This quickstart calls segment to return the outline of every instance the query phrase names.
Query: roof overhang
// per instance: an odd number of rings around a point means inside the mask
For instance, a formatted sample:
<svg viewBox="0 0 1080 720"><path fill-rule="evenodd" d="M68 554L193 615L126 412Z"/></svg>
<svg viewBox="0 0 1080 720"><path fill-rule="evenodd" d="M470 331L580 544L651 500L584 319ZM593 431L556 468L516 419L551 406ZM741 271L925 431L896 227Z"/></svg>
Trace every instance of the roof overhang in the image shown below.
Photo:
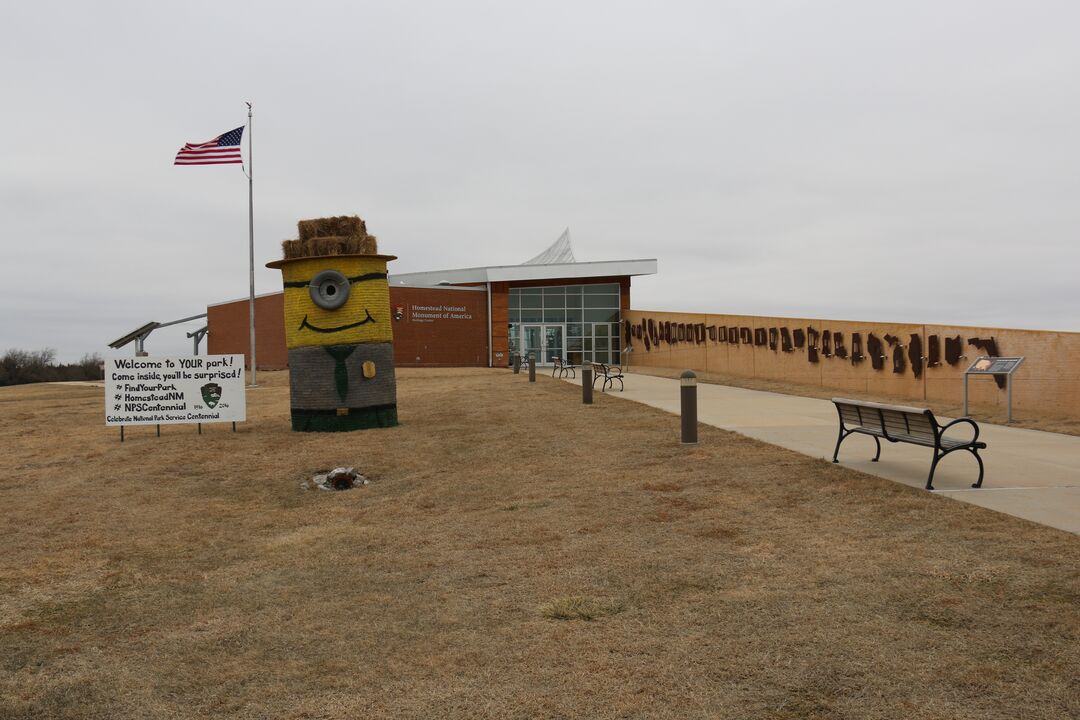
<svg viewBox="0 0 1080 720"><path fill-rule="evenodd" d="M411 273L391 274L388 279L391 285L435 286L448 284L529 281L602 277L651 275L657 273L657 259L632 259L627 260L525 265L492 266Z"/></svg>

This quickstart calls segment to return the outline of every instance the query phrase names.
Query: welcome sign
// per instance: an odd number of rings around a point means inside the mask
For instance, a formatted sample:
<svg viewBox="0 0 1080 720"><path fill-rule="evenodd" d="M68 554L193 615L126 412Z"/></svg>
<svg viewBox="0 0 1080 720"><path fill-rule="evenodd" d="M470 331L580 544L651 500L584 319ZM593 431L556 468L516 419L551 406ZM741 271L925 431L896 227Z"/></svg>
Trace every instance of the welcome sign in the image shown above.
<svg viewBox="0 0 1080 720"><path fill-rule="evenodd" d="M181 357L160 357L110 358L106 361L105 384L105 417L107 426L228 422L244 421L246 417L246 400L244 382L244 355L236 354Z"/></svg>

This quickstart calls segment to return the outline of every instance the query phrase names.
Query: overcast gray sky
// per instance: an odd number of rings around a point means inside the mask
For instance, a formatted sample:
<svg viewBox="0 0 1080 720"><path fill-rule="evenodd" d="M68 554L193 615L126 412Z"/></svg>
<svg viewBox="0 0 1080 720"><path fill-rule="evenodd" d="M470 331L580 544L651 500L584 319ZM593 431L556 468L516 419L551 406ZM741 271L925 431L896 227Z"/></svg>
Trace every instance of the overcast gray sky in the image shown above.
<svg viewBox="0 0 1080 720"><path fill-rule="evenodd" d="M1073 2L912 1L903 2L459 2L227 3L6 2L0 12L2 86L0 193L5 281L0 287L0 349L53 347L70 361L149 320L165 321L204 311L208 303L247 295L247 184L239 166L173 167L173 156L184 142L204 141L246 122L245 99L254 101L256 292L280 290L280 273L264 269L301 218L356 213L364 217L397 272L520 262L540 251L569 225L579 260L657 257L660 273L634 282L634 308L966 324L1080 330L1080 42L1080 4ZM152 354L186 353L188 326L155 333L147 345Z"/></svg>

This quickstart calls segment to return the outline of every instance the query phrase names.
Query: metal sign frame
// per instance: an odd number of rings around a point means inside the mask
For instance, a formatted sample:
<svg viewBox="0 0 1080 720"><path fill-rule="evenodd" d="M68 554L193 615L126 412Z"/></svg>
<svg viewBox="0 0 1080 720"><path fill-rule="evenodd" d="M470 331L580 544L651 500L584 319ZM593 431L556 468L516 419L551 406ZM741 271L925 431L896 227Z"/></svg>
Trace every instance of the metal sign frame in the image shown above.
<svg viewBox="0 0 1080 720"><path fill-rule="evenodd" d="M964 372L963 379L963 414L967 417L969 405L968 378L972 375L1005 375L1007 391L1007 421L1012 423L1012 375L1024 362L1026 356L1004 357L978 356Z"/></svg>

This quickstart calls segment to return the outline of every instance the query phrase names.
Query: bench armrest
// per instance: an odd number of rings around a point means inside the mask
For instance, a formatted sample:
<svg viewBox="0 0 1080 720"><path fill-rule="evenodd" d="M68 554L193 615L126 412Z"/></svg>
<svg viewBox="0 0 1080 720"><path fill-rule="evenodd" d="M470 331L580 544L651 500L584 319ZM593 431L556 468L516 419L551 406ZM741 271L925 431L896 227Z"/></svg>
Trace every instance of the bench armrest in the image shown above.
<svg viewBox="0 0 1080 720"><path fill-rule="evenodd" d="M974 434L970 442L975 443L978 439L980 430L976 422L971 419L966 417L962 417L952 421L940 428L940 435L944 436L945 431L951 427L960 423L967 423L971 425L974 431Z"/></svg>

